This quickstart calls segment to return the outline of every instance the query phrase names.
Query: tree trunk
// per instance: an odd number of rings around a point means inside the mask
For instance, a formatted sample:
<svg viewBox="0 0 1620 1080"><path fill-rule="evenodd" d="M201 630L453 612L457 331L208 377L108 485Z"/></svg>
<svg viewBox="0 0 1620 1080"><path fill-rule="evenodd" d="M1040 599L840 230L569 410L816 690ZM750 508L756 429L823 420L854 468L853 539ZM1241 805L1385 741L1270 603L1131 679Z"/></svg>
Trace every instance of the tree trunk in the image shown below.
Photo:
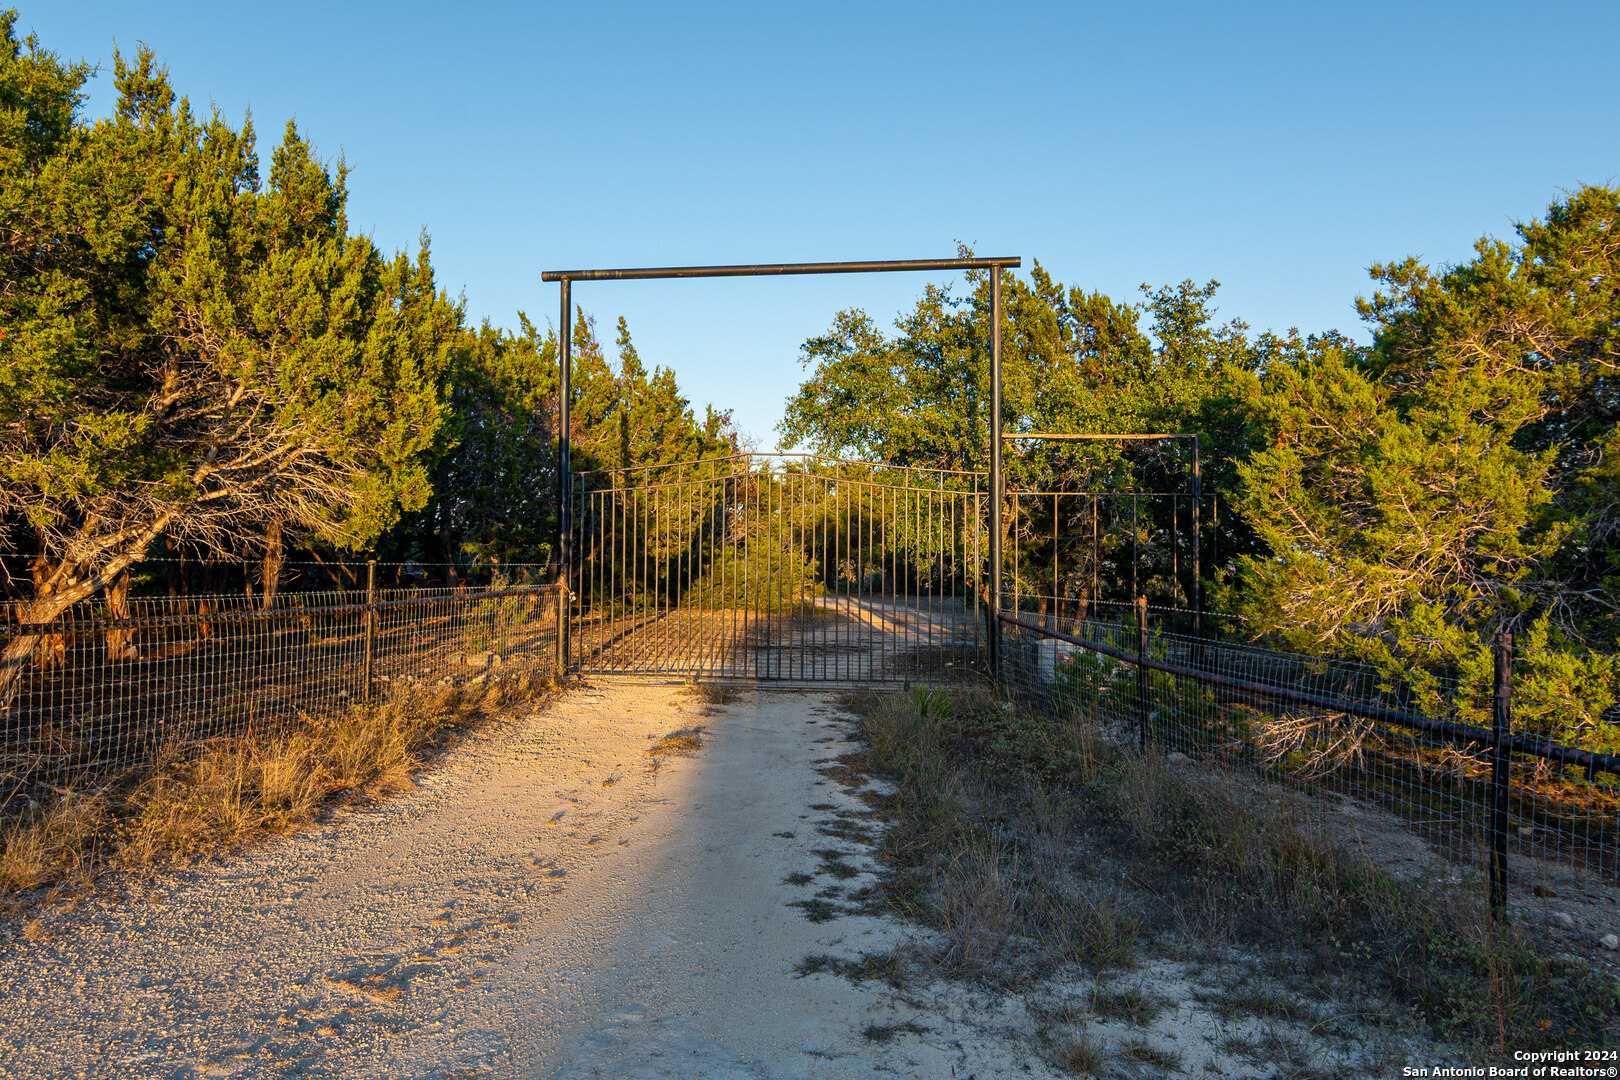
<svg viewBox="0 0 1620 1080"><path fill-rule="evenodd" d="M71 634L59 632L39 636L34 652L34 663L42 670L50 670L65 664L68 647L71 643ZM33 595L38 598L47 588L47 583L58 567L45 556L40 554L32 564ZM22 603L19 607L18 623L24 623L31 621L27 616L29 606Z"/></svg>
<svg viewBox="0 0 1620 1080"><path fill-rule="evenodd" d="M171 516L165 514L137 531L127 532L108 540L90 557L72 562L52 562L43 556L35 562L35 594L32 602L18 607L17 622L24 627L46 627L77 603L92 596L110 581L115 580L144 555L147 547L167 526ZM45 632L19 634L0 654L0 713L9 710L21 687L24 674L42 643L49 649L59 648L65 655L67 640L63 632ZM92 557L102 565L92 569Z"/></svg>
<svg viewBox="0 0 1620 1080"><path fill-rule="evenodd" d="M105 633L108 662L139 659L135 630L127 628L108 628ZM120 574L105 587L111 617L118 619L128 619L131 614L129 599L130 580L127 571Z"/></svg>
<svg viewBox="0 0 1620 1080"><path fill-rule="evenodd" d="M263 559L263 588L262 605L265 610L273 608L278 590L285 558L281 520L273 520L266 528L266 547Z"/></svg>

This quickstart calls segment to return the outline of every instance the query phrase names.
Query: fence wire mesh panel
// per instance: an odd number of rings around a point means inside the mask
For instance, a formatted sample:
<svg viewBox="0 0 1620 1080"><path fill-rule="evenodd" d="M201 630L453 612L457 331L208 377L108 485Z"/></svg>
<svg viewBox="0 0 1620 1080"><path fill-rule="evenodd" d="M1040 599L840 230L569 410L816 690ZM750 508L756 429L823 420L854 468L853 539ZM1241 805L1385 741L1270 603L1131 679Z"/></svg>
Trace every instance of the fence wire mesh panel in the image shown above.
<svg viewBox="0 0 1620 1080"><path fill-rule="evenodd" d="M498 674L556 674L561 590L556 585L457 589L301 593L279 597L270 609L243 595L123 600L116 618L106 603L79 606L48 624L25 625L17 608L0 606L0 815L17 802L106 780L211 739L268 730L384 693L392 686L426 687L484 681Z"/></svg>
<svg viewBox="0 0 1620 1080"><path fill-rule="evenodd" d="M571 654L582 672L659 674L789 685L880 684L970 677L985 670L982 576L985 544L981 474L887 467L800 455L749 455L683 464L576 474L577 565Z"/></svg>
<svg viewBox="0 0 1620 1080"><path fill-rule="evenodd" d="M1479 889L1496 907L1538 905L1614 918L1620 897L1620 731L1613 701L1580 701L1512 690L1510 647L1499 642L1495 664L1457 678L1292 653L1178 632L1179 612L1155 613L1140 606L1123 618L1003 617L1002 688L1028 705L1074 718L1116 741L1161 754L1176 754L1316 794L1324 825L1395 873L1425 874L1430 852L1441 856L1453 881Z"/></svg>

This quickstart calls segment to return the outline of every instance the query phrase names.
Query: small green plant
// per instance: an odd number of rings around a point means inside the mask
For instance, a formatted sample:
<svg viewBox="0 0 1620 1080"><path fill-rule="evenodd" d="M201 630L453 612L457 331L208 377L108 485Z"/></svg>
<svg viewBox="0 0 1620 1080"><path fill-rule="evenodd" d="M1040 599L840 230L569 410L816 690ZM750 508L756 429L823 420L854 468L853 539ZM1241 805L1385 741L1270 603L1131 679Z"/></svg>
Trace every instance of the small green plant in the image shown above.
<svg viewBox="0 0 1620 1080"><path fill-rule="evenodd" d="M905 958L898 952L871 954L862 952L856 960L829 954L818 954L806 957L793 968L799 977L825 973L835 974L856 983L872 980L880 980L898 989L904 987L907 983Z"/></svg>
<svg viewBox="0 0 1620 1080"><path fill-rule="evenodd" d="M885 1043L893 1040L898 1034L912 1034L919 1035L926 1034L928 1030L913 1021L906 1021L898 1024L870 1024L862 1030L862 1035L868 1042Z"/></svg>
<svg viewBox="0 0 1620 1080"><path fill-rule="evenodd" d="M1059 1038L1055 1049L1056 1063L1071 1074L1091 1076L1102 1072L1107 1062L1106 1048L1103 1043L1082 1028Z"/></svg>
<svg viewBox="0 0 1620 1080"><path fill-rule="evenodd" d="M1179 1071L1181 1064L1181 1057L1178 1052L1162 1048L1142 1039L1136 1039L1126 1042L1121 1050L1127 1057L1166 1072Z"/></svg>
<svg viewBox="0 0 1620 1080"><path fill-rule="evenodd" d="M1121 990L1105 991L1100 989L1093 992L1090 1002L1090 1009L1097 1015L1125 1021L1135 1025L1144 1025L1152 1022L1168 1004L1161 999L1147 994L1140 986Z"/></svg>

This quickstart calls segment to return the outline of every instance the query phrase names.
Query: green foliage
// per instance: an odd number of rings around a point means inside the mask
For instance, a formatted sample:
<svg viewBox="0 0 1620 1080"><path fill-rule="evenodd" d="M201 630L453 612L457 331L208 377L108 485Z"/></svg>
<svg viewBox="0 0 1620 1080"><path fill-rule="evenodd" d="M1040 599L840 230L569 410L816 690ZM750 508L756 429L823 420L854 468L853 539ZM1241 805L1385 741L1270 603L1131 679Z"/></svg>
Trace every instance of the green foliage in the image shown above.
<svg viewBox="0 0 1620 1080"><path fill-rule="evenodd" d="M445 386L462 339L461 312L435 285L425 241L417 258L383 256L367 238L346 231L344 165L329 170L290 123L262 178L252 123L234 128L217 114L198 119L145 47L133 61L115 57L116 111L112 118L88 123L78 116L88 67L63 63L32 40L18 42L12 13L0 20L0 216L9 223L0 246L0 525L7 548L37 556L36 601L54 608L89 594L133 562L160 533L207 551L239 550L270 530L350 548L367 544L428 498L431 456L447 414Z"/></svg>
<svg viewBox="0 0 1620 1080"><path fill-rule="evenodd" d="M824 592L818 580L819 567L800 547L780 542L784 537L767 535L753 538L750 543L740 546L732 544L722 547L682 598L682 605L714 609L739 609L764 614L810 612L815 599Z"/></svg>
<svg viewBox="0 0 1620 1080"><path fill-rule="evenodd" d="M518 332L464 326L462 309L436 287L424 239L417 257L389 256L347 228L345 165L327 166L290 123L262 175L253 123L196 116L148 49L114 62L118 101L111 119L82 118L87 64L66 64L31 39L17 40L14 14L0 15L0 216L0 406L0 541L10 556L34 560L34 598L41 619L118 577L158 538L201 557L241 560L264 550L268 574L288 547L368 549L387 557L436 561L543 561L551 556L556 476L556 339L521 316ZM620 371L610 371L581 313L575 468L656 463L730 452L735 443L727 413L695 416L667 368L645 372L620 320Z"/></svg>
<svg viewBox="0 0 1620 1080"><path fill-rule="evenodd" d="M1196 430L1224 408L1231 372L1251 366L1253 351L1241 322L1215 327L1210 302L1218 283L1142 288L1148 300L1139 308L1054 282L1037 261L1026 283L1007 271L1004 281L1004 422L1008 430L1110 433ZM828 333L805 342L801 352L810 376L788 403L780 429L784 445L805 444L820 452L925 468L984 469L987 465L989 279L984 273L969 274L970 294L958 297L947 287L928 285L913 311L896 320L897 335L884 334L862 310L840 311ZM1009 479L1079 483L1134 482L1117 449L1107 444L1050 444L1008 458ZM1142 311L1150 314L1152 339L1138 324Z"/></svg>
<svg viewBox="0 0 1620 1080"><path fill-rule="evenodd" d="M1144 301L1134 306L1054 282L1037 261L1026 282L1007 272L1004 279L1004 423L1006 430L1104 434L1200 432L1206 491L1231 485L1234 459L1245 453L1250 435L1237 391L1250 369L1290 343L1267 334L1251 342L1241 321L1217 326L1212 305L1217 282L1143 288ZM984 470L988 463L989 278L974 273L965 296L931 284L913 310L897 319L895 334L885 334L864 311L841 311L826 334L806 342L801 351L810 375L788 404L779 430L784 445L803 444L823 453L865 458L887 465ZM1022 442L1006 458L1007 480L1013 489L1077 492L1188 491L1190 455L1172 443ZM1144 590L1186 602L1186 585L1175 579L1187 556L1173 550L1187 530L1169 501L1143 502L1134 518L1128 501L1114 517L1104 505L1094 523L1091 503L1068 499L1057 506L1058 528L1068 537L1096 532L1115 581L1100 580L1101 598L1129 598L1132 557ZM1008 550L1018 550L1017 567L1052 566L1053 505L1049 499L1017 505L1008 516ZM1217 547L1226 557L1253 547L1252 535L1229 515L1223 518ZM1070 595L1090 592L1093 573L1067 553L1058 556ZM1014 589L1046 592L1031 581L1013 581Z"/></svg>
<svg viewBox="0 0 1620 1080"><path fill-rule="evenodd" d="M409 516L382 544L383 556L434 562L456 562L470 557L476 565L550 561L555 537L557 345L554 333L541 334L521 311L517 334L483 324L454 355L449 419L442 430L431 480L433 495L421 513Z"/></svg>
<svg viewBox="0 0 1620 1080"><path fill-rule="evenodd" d="M1613 652L1620 640L1614 568L1620 561L1612 448L1617 446L1617 271L1620 191L1588 186L1552 206L1543 221L1518 226L1517 244L1481 239L1471 262L1436 272L1411 259L1372 268L1385 289L1358 305L1377 331L1370 353L1320 341L1277 356L1241 390L1259 445L1239 468L1238 507L1267 552L1244 557L1223 598L1262 628L1302 648L1347 653L1404 673L1420 706L1478 723L1490 678L1489 638L1499 631L1517 632L1523 649L1518 681L1521 723L1534 733L1587 746L1614 747L1620 730L1600 718L1620 697Z"/></svg>
<svg viewBox="0 0 1620 1080"><path fill-rule="evenodd" d="M689 462L735 453L736 441L729 414L708 407L704 418L698 419L687 398L680 393L672 369L656 366L650 375L642 364L622 316L617 325L618 371L609 366L595 331L594 321L579 311L573 332L575 365L573 379L576 390L573 439L576 469L624 469ZM633 474L620 478L621 484L632 486L641 481ZM659 476L670 478L667 469Z"/></svg>

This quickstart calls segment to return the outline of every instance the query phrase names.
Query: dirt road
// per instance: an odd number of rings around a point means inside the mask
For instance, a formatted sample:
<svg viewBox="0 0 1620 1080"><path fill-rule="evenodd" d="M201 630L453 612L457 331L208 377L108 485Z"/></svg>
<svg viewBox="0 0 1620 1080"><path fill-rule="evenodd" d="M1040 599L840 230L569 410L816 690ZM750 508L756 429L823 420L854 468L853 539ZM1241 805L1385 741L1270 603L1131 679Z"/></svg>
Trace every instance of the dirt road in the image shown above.
<svg viewBox="0 0 1620 1080"><path fill-rule="evenodd" d="M858 1077L1028 1074L1027 1052L982 1021L952 1028L935 1006L921 1011L881 982L795 972L808 956L885 952L910 934L900 923L855 913L813 923L802 904L827 887L860 888L868 865L858 845L821 834L831 812L858 804L820 771L843 748L846 728L827 698L755 692L714 708L679 687L617 683L577 690L542 712L478 734L423 777L416 791L229 861L159 881L142 900L95 900L0 938L0 1075L8 1077ZM702 749L653 769L647 749L658 736L697 724L706 726Z"/></svg>

